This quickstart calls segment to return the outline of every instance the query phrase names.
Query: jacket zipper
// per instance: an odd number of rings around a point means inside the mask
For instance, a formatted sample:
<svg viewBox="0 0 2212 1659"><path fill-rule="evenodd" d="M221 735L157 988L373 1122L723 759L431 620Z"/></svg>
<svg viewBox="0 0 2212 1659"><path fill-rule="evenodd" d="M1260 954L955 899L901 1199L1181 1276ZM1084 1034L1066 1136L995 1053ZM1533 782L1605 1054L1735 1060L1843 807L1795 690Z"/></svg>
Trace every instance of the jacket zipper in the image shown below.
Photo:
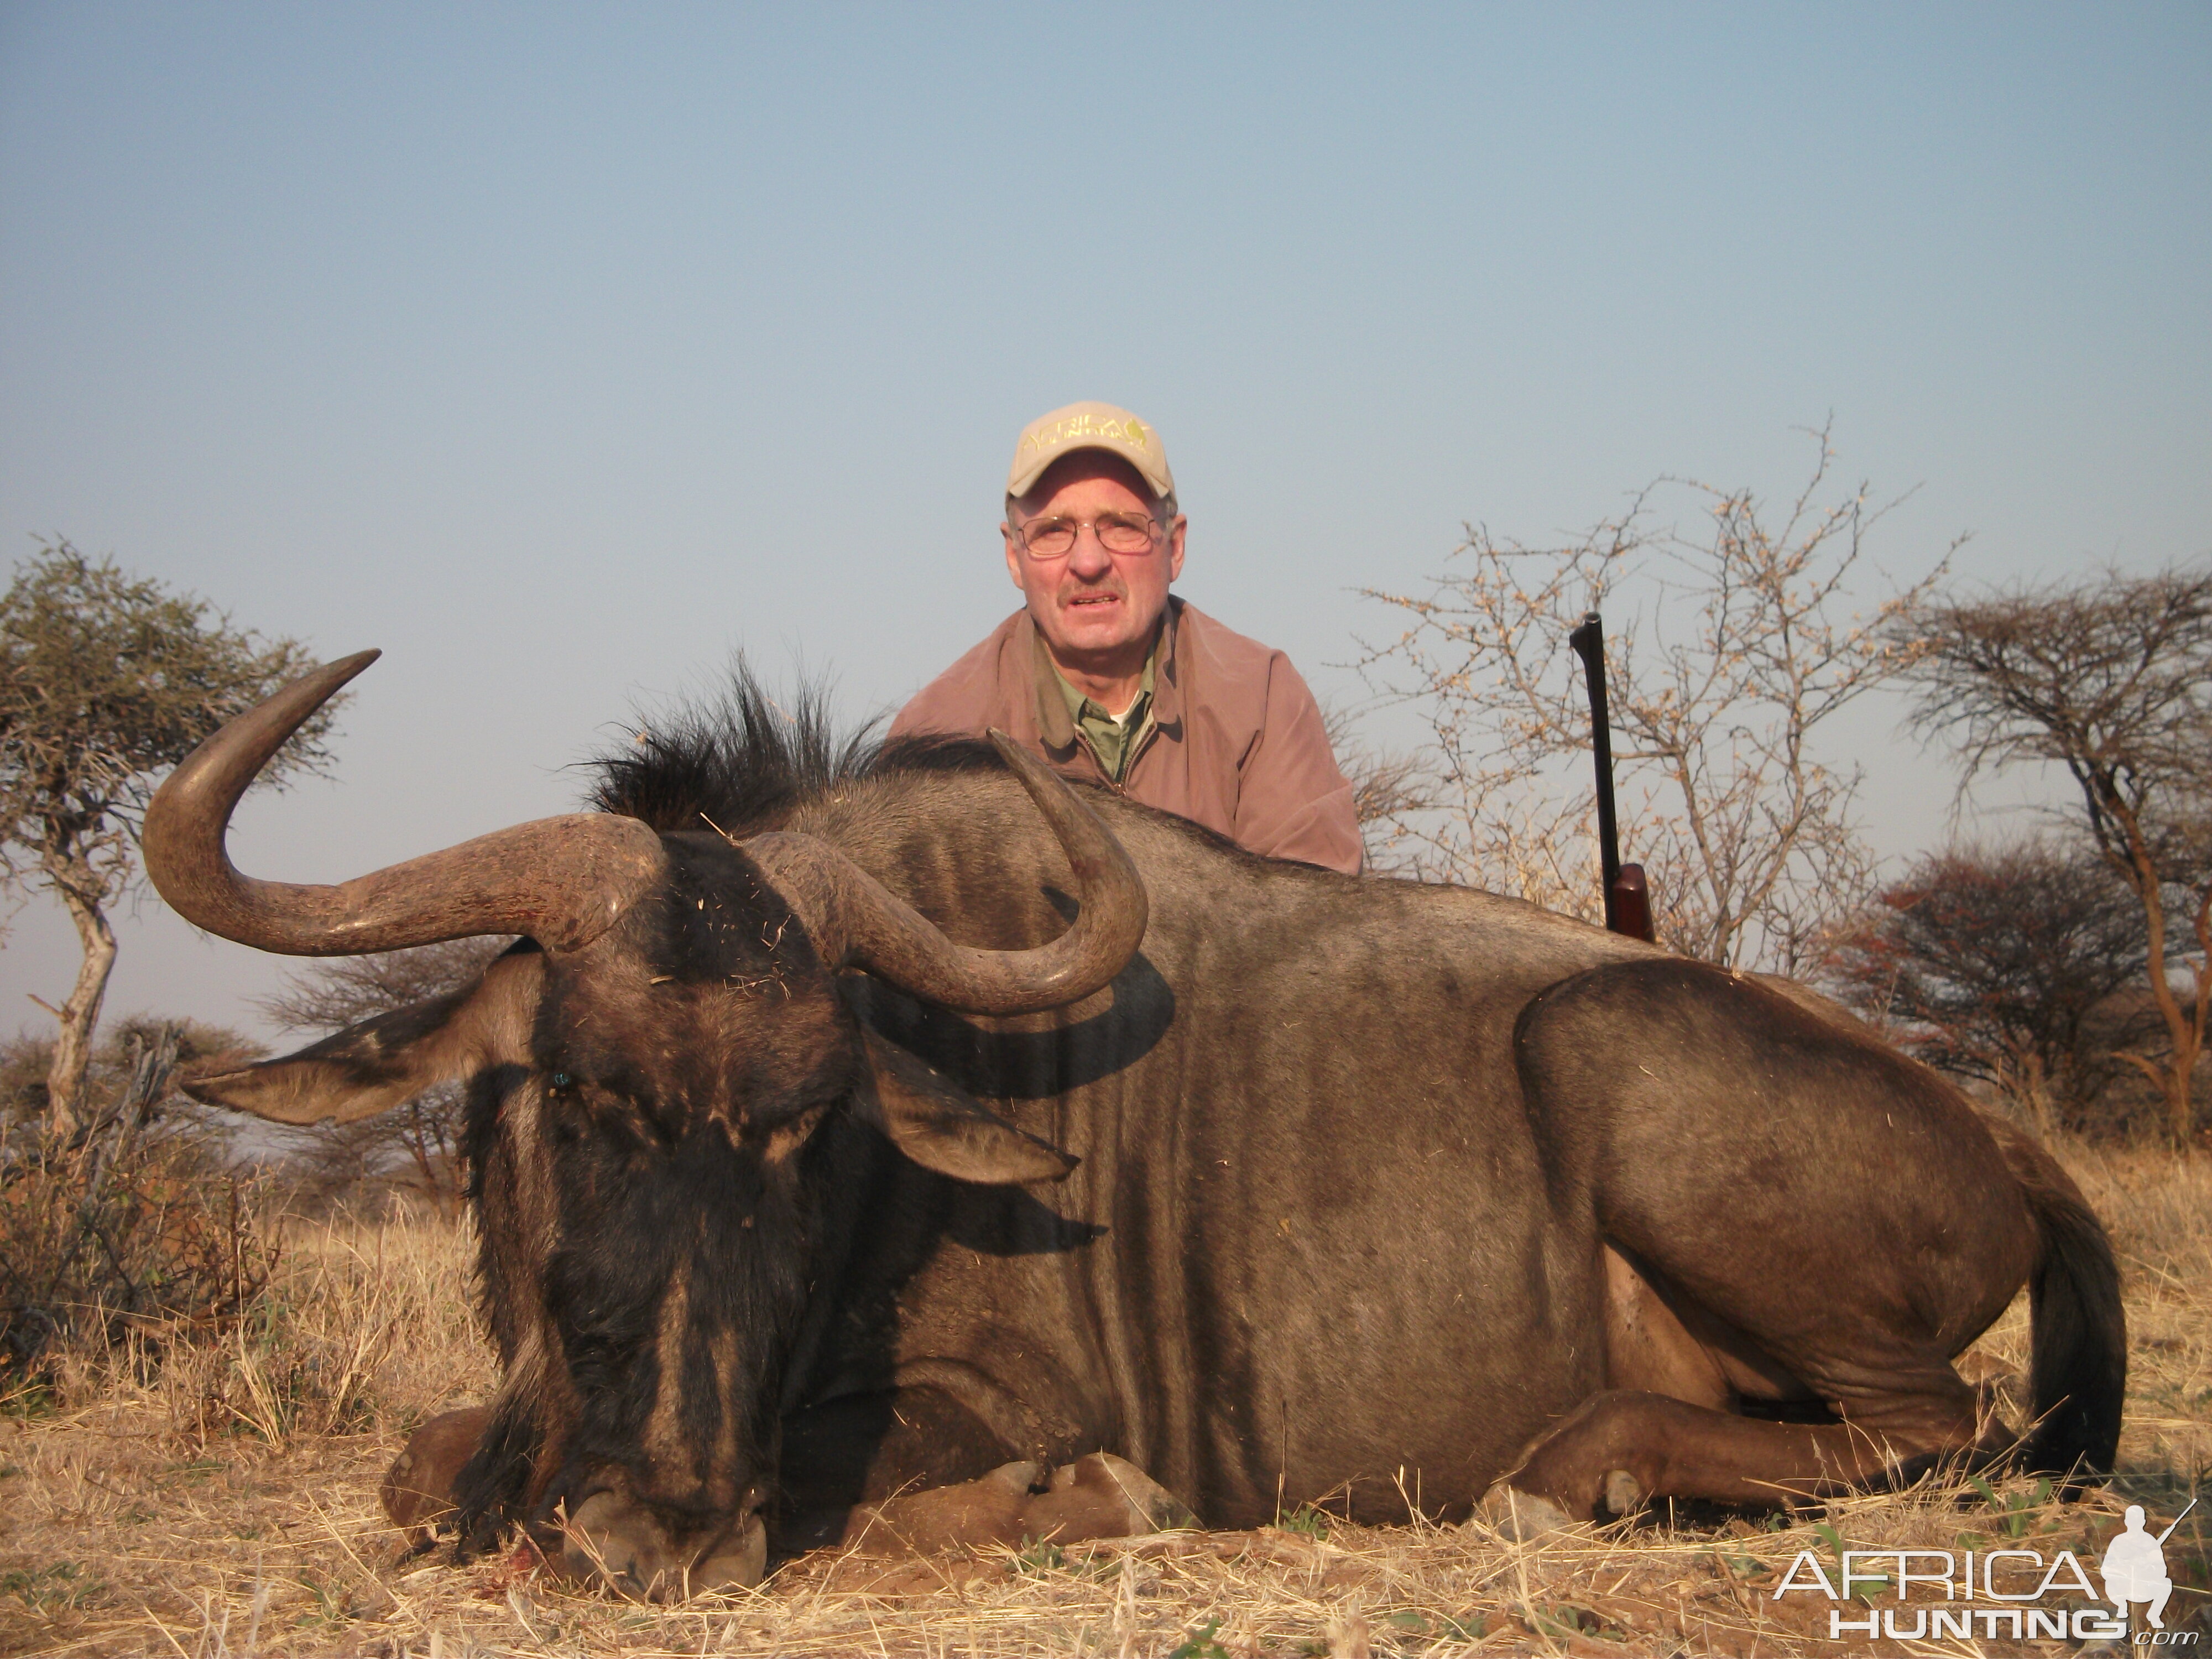
<svg viewBox="0 0 2212 1659"><path fill-rule="evenodd" d="M1116 794L1127 798L1127 790L1123 782L1112 777L1085 732L1079 726L1075 732L1076 740L1091 757L1100 777ZM1158 725L1148 711L1146 725L1137 741L1136 745L1127 755L1123 769L1124 776L1132 770L1139 759L1158 736Z"/></svg>
<svg viewBox="0 0 2212 1659"><path fill-rule="evenodd" d="M1086 733L1079 726L1076 732L1076 741L1091 758L1100 781L1105 782L1115 793L1126 797L1127 792L1122 783L1111 775ZM1133 753L1129 757L1129 764L1133 765L1135 757Z"/></svg>

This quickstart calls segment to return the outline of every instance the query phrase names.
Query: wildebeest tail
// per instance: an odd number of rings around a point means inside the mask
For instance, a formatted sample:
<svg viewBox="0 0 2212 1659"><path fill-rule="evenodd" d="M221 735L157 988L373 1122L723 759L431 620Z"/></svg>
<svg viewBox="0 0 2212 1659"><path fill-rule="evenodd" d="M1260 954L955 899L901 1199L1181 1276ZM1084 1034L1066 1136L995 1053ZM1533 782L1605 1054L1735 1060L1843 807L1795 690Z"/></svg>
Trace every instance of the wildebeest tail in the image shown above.
<svg viewBox="0 0 2212 1659"><path fill-rule="evenodd" d="M2031 1394L2036 1420L2020 1452L2027 1468L2062 1478L2069 1492L2111 1473L2119 1436L2127 1370L2126 1329L2118 1269L2106 1231L2071 1180L2045 1150L2019 1131L2002 1125L1997 1138L2033 1215L2041 1244L2029 1283L2032 1316Z"/></svg>

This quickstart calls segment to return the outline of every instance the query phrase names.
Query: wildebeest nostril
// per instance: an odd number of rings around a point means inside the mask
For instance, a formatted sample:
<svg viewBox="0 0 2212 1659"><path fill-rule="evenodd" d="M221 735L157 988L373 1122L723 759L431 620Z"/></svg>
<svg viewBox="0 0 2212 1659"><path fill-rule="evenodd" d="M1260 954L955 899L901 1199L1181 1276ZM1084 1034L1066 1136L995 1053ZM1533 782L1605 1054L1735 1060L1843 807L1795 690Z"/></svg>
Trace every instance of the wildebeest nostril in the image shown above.
<svg viewBox="0 0 2212 1659"><path fill-rule="evenodd" d="M703 1553L687 1577L686 1592L694 1595L722 1589L754 1587L764 1576L767 1554L767 1534L764 1518L757 1507L744 1511L717 1543Z"/></svg>
<svg viewBox="0 0 2212 1659"><path fill-rule="evenodd" d="M767 1555L766 1487L752 1487L726 1526L694 1533L687 1524L671 1525L653 1506L605 1485L589 1492L560 1522L558 1548L550 1552L556 1569L571 1579L600 1583L627 1595L665 1602L714 1589L753 1587L764 1577Z"/></svg>
<svg viewBox="0 0 2212 1659"><path fill-rule="evenodd" d="M585 1580L597 1578L633 1595L646 1592L659 1572L665 1551L658 1529L634 1503L615 1492L603 1488L589 1495L568 1512L560 1528L562 1541L556 1564L567 1576Z"/></svg>

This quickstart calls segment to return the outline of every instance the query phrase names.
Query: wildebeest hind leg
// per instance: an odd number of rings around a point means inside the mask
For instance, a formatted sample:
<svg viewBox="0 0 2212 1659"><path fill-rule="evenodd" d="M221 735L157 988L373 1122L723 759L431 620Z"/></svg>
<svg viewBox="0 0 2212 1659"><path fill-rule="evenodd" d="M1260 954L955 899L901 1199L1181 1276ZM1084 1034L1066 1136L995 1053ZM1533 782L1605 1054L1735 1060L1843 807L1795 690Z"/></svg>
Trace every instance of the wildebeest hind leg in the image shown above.
<svg viewBox="0 0 2212 1659"><path fill-rule="evenodd" d="M1653 1498L1668 1497L1753 1507L1778 1506L1864 1486L1925 1460L1966 1451L1976 1443L1976 1396L1954 1376L1929 1376L1925 1386L1883 1397L1864 1416L1832 1424L1788 1423L1747 1418L1645 1391L1612 1389L1588 1399L1531 1446L1509 1482L1515 1492L1546 1498L1577 1521L1626 1513Z"/></svg>
<svg viewBox="0 0 2212 1659"><path fill-rule="evenodd" d="M1692 962L1656 958L1598 969L1564 982L1532 1004L1516 1031L1516 1060L1533 1125L1564 1188L1575 1194L1631 1275L1717 1365L1733 1398L1667 1399L1683 1376L1709 1389L1711 1376L1694 1362L1642 1380L1614 1377L1533 1447L1512 1486L1550 1498L1578 1519L1657 1495L1759 1505L1897 1476L1902 1466L1978 1449L1977 1399L1949 1363L2001 1315L2034 1268L2042 1246L2023 1188L1972 1107L1948 1085L1800 998ZM1778 1422L1737 1417L1729 1408L1752 1396L1824 1408L1834 1421Z"/></svg>

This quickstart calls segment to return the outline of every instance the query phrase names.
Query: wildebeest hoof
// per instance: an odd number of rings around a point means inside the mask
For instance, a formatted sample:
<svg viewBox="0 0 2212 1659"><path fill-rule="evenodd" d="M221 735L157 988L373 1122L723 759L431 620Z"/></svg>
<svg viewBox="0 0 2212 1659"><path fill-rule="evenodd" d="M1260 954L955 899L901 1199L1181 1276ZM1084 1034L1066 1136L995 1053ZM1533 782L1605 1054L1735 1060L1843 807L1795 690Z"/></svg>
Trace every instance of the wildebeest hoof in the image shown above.
<svg viewBox="0 0 2212 1659"><path fill-rule="evenodd" d="M1641 1510L1647 1494L1633 1474L1626 1469L1617 1468L1608 1472L1605 1479L1603 1501L1604 1508L1615 1518L1624 1518Z"/></svg>
<svg viewBox="0 0 2212 1659"><path fill-rule="evenodd" d="M1032 1501L1030 1515L1035 1537L1067 1539L1127 1535L1196 1527L1198 1519L1187 1506L1136 1466L1113 1454L1092 1453L1054 1471L1048 1492Z"/></svg>
<svg viewBox="0 0 2212 1659"><path fill-rule="evenodd" d="M848 1521L840 1547L868 1553L930 1553L967 1546L1018 1542L1025 1534L1024 1518L1035 1489L1045 1474L1044 1466L1034 1462L1010 1462L969 1482L908 1492L854 1509Z"/></svg>
<svg viewBox="0 0 2212 1659"><path fill-rule="evenodd" d="M1079 1462L1096 1462L1110 1476L1127 1500L1134 1514L1140 1515L1148 1525L1131 1530L1169 1531L1198 1528L1201 1522L1192 1510L1138 1467L1115 1455L1100 1453Z"/></svg>
<svg viewBox="0 0 2212 1659"><path fill-rule="evenodd" d="M492 1414L486 1406L441 1413L418 1427L390 1467L380 1492L382 1508L411 1550L428 1548L439 1528L451 1521L455 1507L453 1486L460 1470L476 1451Z"/></svg>
<svg viewBox="0 0 2212 1659"><path fill-rule="evenodd" d="M1510 1540L1525 1543L1575 1524L1573 1519L1563 1507L1543 1497L1519 1491L1501 1481L1491 1488L1478 1505L1475 1518Z"/></svg>
<svg viewBox="0 0 2212 1659"><path fill-rule="evenodd" d="M963 1547L1018 1547L1026 1542L1063 1543L1176 1528L1196 1524L1188 1509L1133 1465L1110 1454L1093 1453L1047 1473L1037 1462L1009 1463L969 1482L909 1493L854 1510L845 1529L842 1546L871 1553L908 1552L925 1553Z"/></svg>
<svg viewBox="0 0 2212 1659"><path fill-rule="evenodd" d="M696 1595L720 1589L750 1588L760 1583L765 1573L767 1549L766 1525L755 1516L718 1548L707 1553L690 1571L684 1588L687 1594Z"/></svg>
<svg viewBox="0 0 2212 1659"><path fill-rule="evenodd" d="M1016 1462L1002 1465L980 1479L978 1484L987 1483L1003 1487L1012 1492L1024 1496L1041 1488L1047 1473L1046 1465L1035 1462Z"/></svg>

